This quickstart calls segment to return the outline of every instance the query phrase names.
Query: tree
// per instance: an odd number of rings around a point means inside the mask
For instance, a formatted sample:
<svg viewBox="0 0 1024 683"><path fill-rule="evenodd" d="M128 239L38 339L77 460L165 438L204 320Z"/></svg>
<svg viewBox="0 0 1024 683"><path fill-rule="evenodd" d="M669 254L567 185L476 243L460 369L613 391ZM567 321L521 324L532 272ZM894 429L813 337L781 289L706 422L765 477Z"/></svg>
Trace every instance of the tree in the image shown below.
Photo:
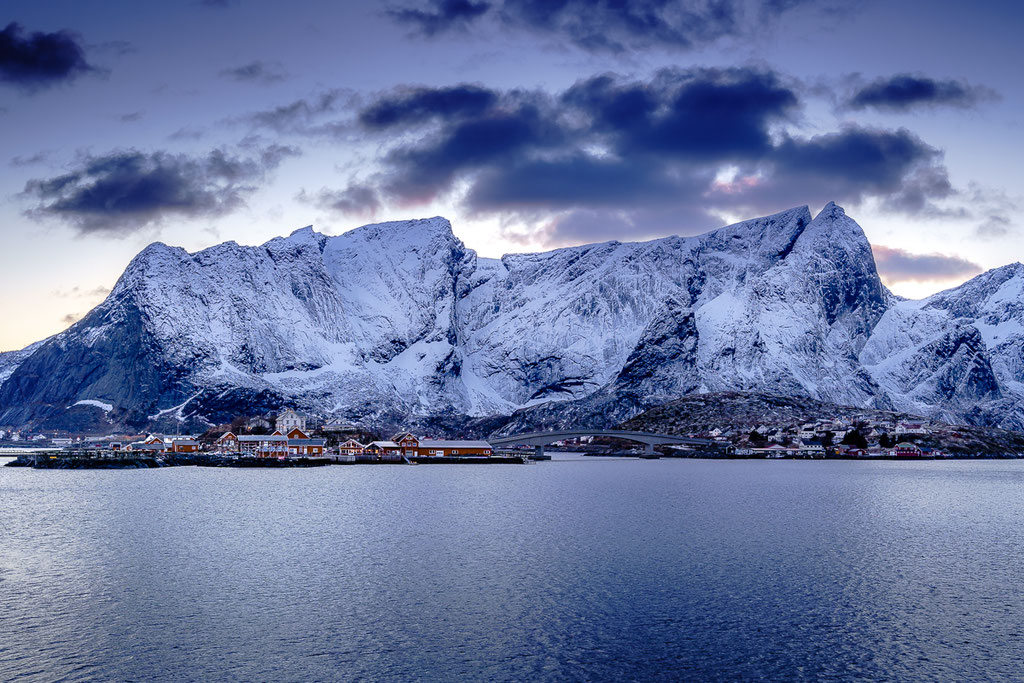
<svg viewBox="0 0 1024 683"><path fill-rule="evenodd" d="M895 444L895 438L890 436L887 434L882 434L879 439L879 445L884 448L892 448Z"/></svg>
<svg viewBox="0 0 1024 683"><path fill-rule="evenodd" d="M752 443L764 443L766 440L764 436L759 433L756 429L752 429L748 436L748 440Z"/></svg>
<svg viewBox="0 0 1024 683"><path fill-rule="evenodd" d="M835 435L833 431L829 430L823 434L821 441L825 448L830 448L833 444Z"/></svg>
<svg viewBox="0 0 1024 683"><path fill-rule="evenodd" d="M861 432L859 428L854 428L847 432L841 442L843 445L847 445L862 449L866 449L868 445L866 438Z"/></svg>

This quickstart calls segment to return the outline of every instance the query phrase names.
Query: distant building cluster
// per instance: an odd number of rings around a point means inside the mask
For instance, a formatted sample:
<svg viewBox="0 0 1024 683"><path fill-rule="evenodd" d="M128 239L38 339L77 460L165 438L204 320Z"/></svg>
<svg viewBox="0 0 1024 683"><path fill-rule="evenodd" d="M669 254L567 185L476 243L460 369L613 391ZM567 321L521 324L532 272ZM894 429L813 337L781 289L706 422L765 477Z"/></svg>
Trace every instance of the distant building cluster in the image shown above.
<svg viewBox="0 0 1024 683"><path fill-rule="evenodd" d="M204 452L260 458L319 458L375 460L398 460L412 458L428 458L491 457L495 451L488 442L481 440L450 440L426 438L406 431L386 440L359 441L356 437L364 434L358 425L334 419L310 429L310 420L298 411L288 407L276 414L240 419L237 430L233 428L217 436L148 434L144 436L87 438L38 434L29 436L14 430L0 430L0 441L19 441L42 442L40 446L70 450L157 454L167 453L190 454ZM329 446L327 436L335 445L341 440L340 446Z"/></svg>
<svg viewBox="0 0 1024 683"><path fill-rule="evenodd" d="M418 437L408 432L397 435L388 440L379 440L362 443L352 438L341 443L333 453L328 452L325 438L310 438L306 431L306 418L292 409L288 409L277 415L274 432L264 435L240 435L229 431L221 435L213 445L217 451L257 457L320 457L326 455L336 455L342 457L368 457L380 460L397 458L491 456L494 450L487 441L459 440L437 440ZM328 422L321 430L330 433L349 433L359 431L354 425L338 422Z"/></svg>
<svg viewBox="0 0 1024 683"><path fill-rule="evenodd" d="M916 445L911 439L929 434L929 430L920 422L875 422L865 421L854 424L841 420L818 420L810 422L784 425L760 424L747 430L718 427L692 435L734 445L736 454L766 457L817 457L836 456L859 457L901 457L942 456L941 451Z"/></svg>
<svg viewBox="0 0 1024 683"><path fill-rule="evenodd" d="M273 433L265 435L237 435L229 431L220 436L215 443L216 449L223 452L259 457L319 457L325 454L326 440L321 438L312 438L290 420L283 422L279 419L278 423L283 426L292 425L288 433L283 433L277 428Z"/></svg>

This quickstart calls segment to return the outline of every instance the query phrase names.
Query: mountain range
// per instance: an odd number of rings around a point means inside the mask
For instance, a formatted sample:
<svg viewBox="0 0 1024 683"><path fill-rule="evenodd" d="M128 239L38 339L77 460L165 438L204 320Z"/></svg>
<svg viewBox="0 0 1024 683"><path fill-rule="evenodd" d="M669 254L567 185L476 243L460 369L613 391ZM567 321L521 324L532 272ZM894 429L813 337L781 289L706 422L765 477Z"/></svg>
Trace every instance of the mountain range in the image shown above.
<svg viewBox="0 0 1024 683"><path fill-rule="evenodd" d="M330 237L306 228L256 247L227 242L195 253L156 242L135 257L105 300L69 329L19 351L0 354L0 425L95 429L150 426L168 420L216 423L289 405L319 415L366 424L457 424L493 418L501 431L572 424L610 425L687 394L721 391L756 391L922 415L937 420L1024 430L1024 265L1018 263L988 271L960 286L917 301L899 298L882 284L864 231L832 202L814 218L805 206L691 237L669 237L641 243L609 242L492 259L479 257L454 236L449 221L441 218L373 224Z"/></svg>

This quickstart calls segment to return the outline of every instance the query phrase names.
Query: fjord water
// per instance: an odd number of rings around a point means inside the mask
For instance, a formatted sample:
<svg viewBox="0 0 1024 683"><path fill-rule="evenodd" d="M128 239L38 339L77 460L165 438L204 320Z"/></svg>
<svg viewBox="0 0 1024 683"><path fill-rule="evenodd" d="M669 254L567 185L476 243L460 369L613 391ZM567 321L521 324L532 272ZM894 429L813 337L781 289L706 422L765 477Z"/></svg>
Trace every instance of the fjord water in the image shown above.
<svg viewBox="0 0 1024 683"><path fill-rule="evenodd" d="M40 471L0 468L0 680L324 680L369 679L477 680L838 679L915 680L1018 678L1024 670L1024 461L891 462L627 460L568 457L530 466L331 467L308 470L245 470L182 468L136 471Z"/></svg>

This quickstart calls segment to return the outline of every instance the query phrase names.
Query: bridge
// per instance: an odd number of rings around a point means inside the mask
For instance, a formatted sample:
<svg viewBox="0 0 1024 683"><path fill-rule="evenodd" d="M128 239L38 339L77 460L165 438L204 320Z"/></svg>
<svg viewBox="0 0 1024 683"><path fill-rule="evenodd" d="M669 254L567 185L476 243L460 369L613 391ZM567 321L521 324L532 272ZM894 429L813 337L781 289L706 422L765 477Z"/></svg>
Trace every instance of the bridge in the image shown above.
<svg viewBox="0 0 1024 683"><path fill-rule="evenodd" d="M612 437L644 444L644 453L653 454L655 445L679 444L702 445L708 445L714 443L710 440L685 437L673 435L624 430L578 429L572 430L527 433L509 436L492 438L488 439L489 443L494 447L525 445L531 445L535 447L535 454L539 456L543 455L545 446L557 441L576 438L597 436L606 437Z"/></svg>

